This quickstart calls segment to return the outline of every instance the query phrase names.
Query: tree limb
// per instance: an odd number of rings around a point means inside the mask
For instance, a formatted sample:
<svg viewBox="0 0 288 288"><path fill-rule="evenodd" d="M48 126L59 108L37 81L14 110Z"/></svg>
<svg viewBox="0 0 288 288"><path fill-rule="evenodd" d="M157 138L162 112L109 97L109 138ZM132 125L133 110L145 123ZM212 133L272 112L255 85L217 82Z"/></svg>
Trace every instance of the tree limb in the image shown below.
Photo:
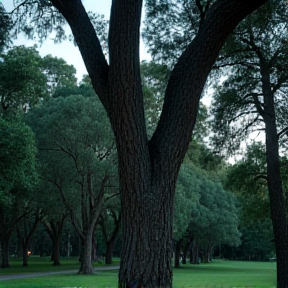
<svg viewBox="0 0 288 288"><path fill-rule="evenodd" d="M57 8L67 21L72 31L75 41L78 46L93 86L104 107L107 108L107 88L108 72L109 68L106 60L98 37L83 5L81 0L51 0L54 7Z"/></svg>

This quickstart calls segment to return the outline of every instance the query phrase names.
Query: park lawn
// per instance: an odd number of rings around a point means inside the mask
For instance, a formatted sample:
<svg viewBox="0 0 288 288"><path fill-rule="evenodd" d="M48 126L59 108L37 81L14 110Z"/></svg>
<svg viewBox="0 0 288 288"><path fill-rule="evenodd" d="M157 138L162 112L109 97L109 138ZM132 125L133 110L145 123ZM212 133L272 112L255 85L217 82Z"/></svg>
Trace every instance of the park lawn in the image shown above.
<svg viewBox="0 0 288 288"><path fill-rule="evenodd" d="M174 275L173 288L249 288L274 288L276 280L276 266L275 262L252 262L230 261L217 260L209 264L193 265L188 264L178 269L174 269L173 273ZM65 288L112 288L117 287L117 271L99 272L93 275L86 276L80 275L53 275L27 279L11 280L0 282L0 287L3 288L52 288L60 287Z"/></svg>
<svg viewBox="0 0 288 288"><path fill-rule="evenodd" d="M250 287L257 288L272 288L276 287L276 262L259 262L229 261L217 260L208 264L181 266L184 267L176 270L174 268L174 277L173 288L223 288L246 288Z"/></svg>

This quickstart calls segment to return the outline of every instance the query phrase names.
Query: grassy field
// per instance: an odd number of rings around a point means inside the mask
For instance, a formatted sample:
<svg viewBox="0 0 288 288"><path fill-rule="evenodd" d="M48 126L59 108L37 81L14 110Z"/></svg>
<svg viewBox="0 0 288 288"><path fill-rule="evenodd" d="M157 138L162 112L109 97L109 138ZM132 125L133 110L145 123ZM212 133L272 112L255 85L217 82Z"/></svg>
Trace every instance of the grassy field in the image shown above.
<svg viewBox="0 0 288 288"><path fill-rule="evenodd" d="M209 264L193 265L186 265L178 269L174 269L174 275L173 288L245 288L274 288L276 279L276 266L275 262L249 262L227 261L217 260ZM97 272L93 275L87 276L71 274L54 275L44 276L33 278L9 280L5 281L0 281L0 288L54 288L58 287L67 288L117 288L117 270L103 272ZM70 270L77 269L79 265L76 259L62 261L61 267L51 267L51 263L46 259L40 259L30 260L29 268L21 268L17 261L11 261L12 269L0 270L0 275L15 273L19 274L36 272L51 271Z"/></svg>

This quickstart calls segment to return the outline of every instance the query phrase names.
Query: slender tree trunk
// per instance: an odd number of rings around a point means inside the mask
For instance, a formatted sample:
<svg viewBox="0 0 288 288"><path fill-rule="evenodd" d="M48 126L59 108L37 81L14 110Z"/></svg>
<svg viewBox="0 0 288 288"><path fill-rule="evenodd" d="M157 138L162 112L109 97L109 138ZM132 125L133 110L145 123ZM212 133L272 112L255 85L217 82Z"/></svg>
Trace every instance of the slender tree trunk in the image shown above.
<svg viewBox="0 0 288 288"><path fill-rule="evenodd" d="M23 250L24 254L23 252L22 263L23 267L27 267L28 265L28 249L26 245L23 245Z"/></svg>
<svg viewBox="0 0 288 288"><path fill-rule="evenodd" d="M180 255L182 243L183 239L181 239L177 241L175 247L175 253L174 266L175 268L179 268L180 266Z"/></svg>
<svg viewBox="0 0 288 288"><path fill-rule="evenodd" d="M186 264L187 262L187 254L189 250L189 249L191 246L192 240L193 242L193 236L190 236L188 240L187 241L187 242L184 247L183 250L182 264Z"/></svg>
<svg viewBox="0 0 288 288"><path fill-rule="evenodd" d="M192 253L190 255L190 263L193 264L199 264L199 248L198 241L195 237L194 240L193 240L191 249Z"/></svg>
<svg viewBox="0 0 288 288"><path fill-rule="evenodd" d="M115 239L111 239L110 241L106 242L106 249L105 260L105 264L112 264L113 252Z"/></svg>
<svg viewBox="0 0 288 288"><path fill-rule="evenodd" d="M211 255L213 247L213 245L212 244L208 244L208 245L203 256L203 263L210 263L211 259Z"/></svg>
<svg viewBox="0 0 288 288"><path fill-rule="evenodd" d="M266 141L267 176L270 201L270 208L273 227L277 261L277 288L288 288L288 282L288 222L285 207L285 202L280 169L279 152L279 147L277 131L275 110L274 95L272 91L270 79L269 67L260 51L257 51L260 61L260 68L262 79L264 102L264 109L262 110L258 104L258 109L262 115L265 123Z"/></svg>
<svg viewBox="0 0 288 288"><path fill-rule="evenodd" d="M273 225L274 237L276 249L277 265L277 288L288 288L288 229L287 222L286 213L284 205L284 198L281 178L280 173L280 167L278 151L272 147L278 147L278 138L276 142L275 136L269 137L271 133L266 133L267 165L268 186L270 198L270 204L272 221ZM267 132L270 128L269 125L266 126Z"/></svg>
<svg viewBox="0 0 288 288"><path fill-rule="evenodd" d="M1 268L10 268L9 256L10 238L11 237L5 237L5 235L1 235L2 237L0 238L2 251L1 256L2 256L1 259L2 260L1 264Z"/></svg>

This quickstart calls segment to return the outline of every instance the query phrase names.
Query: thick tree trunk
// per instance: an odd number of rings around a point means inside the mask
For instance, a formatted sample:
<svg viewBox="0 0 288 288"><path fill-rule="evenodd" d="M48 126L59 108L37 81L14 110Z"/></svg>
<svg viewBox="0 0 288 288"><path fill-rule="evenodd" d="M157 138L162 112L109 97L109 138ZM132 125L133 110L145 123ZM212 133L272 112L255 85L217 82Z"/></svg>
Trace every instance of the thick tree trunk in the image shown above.
<svg viewBox="0 0 288 288"><path fill-rule="evenodd" d="M53 257L53 266L60 266L60 256L61 240L61 234L58 234L56 238L52 243L53 243L52 247L52 251L51 260Z"/></svg>
<svg viewBox="0 0 288 288"><path fill-rule="evenodd" d="M81 263L80 268L78 274L91 274L93 273L92 260L92 232L94 229L95 228L91 229L88 229L91 231L88 231L83 242L82 248L81 259Z"/></svg>
<svg viewBox="0 0 288 288"><path fill-rule="evenodd" d="M4 237L4 235L0 235L2 236L0 240L1 242L1 250L2 248L1 258L2 262L1 263L1 268L10 268L9 256L10 238L8 237Z"/></svg>
<svg viewBox="0 0 288 288"><path fill-rule="evenodd" d="M172 249L172 235L173 201L166 200L162 199L154 200L152 195L157 193L157 190L150 193L146 196L142 196L143 201L137 201L129 204L123 203L122 208L128 210L122 214L126 224L123 230L123 248L121 258L121 264L119 274L119 287L123 288L134 287L149 287L153 288L158 287L172 287L172 271L171 267ZM160 203L161 209L157 208ZM163 196L166 194L158 193ZM158 203L157 207L154 202Z"/></svg>

